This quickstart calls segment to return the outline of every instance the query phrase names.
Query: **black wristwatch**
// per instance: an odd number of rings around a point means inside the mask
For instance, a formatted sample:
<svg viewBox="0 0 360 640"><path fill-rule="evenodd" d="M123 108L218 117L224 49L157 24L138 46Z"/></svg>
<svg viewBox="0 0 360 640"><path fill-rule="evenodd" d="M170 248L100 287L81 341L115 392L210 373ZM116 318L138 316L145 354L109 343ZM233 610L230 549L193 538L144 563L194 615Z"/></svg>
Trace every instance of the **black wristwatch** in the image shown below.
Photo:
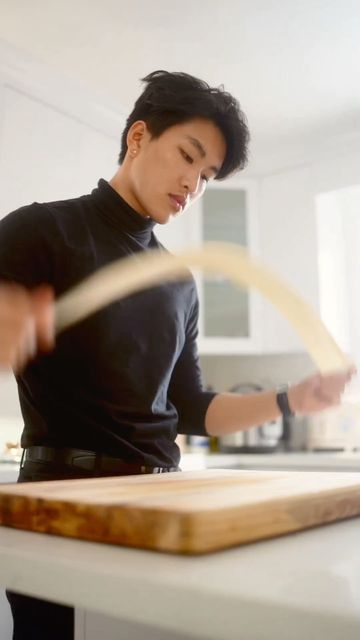
<svg viewBox="0 0 360 640"><path fill-rule="evenodd" d="M279 408L284 418L292 417L296 414L291 410L289 403L288 394L288 386L284 386L279 388L276 394L276 401Z"/></svg>

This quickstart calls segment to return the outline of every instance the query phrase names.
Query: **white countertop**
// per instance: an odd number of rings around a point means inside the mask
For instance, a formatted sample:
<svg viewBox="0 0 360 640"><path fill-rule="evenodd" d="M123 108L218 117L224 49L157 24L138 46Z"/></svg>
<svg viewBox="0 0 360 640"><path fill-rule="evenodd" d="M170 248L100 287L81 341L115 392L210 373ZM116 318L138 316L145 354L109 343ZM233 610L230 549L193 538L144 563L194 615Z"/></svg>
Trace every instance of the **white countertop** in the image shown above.
<svg viewBox="0 0 360 640"><path fill-rule="evenodd" d="M21 463L15 462L0 462L0 482L15 482L18 476L19 470L19 464Z"/></svg>
<svg viewBox="0 0 360 640"><path fill-rule="evenodd" d="M206 453L202 452L190 453L186 453L182 455L180 465L183 470L220 468L251 469L294 470L300 470L347 471L360 471L360 453L346 452L308 452L279 452L260 454L249 454L239 453L235 454L223 453Z"/></svg>
<svg viewBox="0 0 360 640"><path fill-rule="evenodd" d="M356 640L360 637L360 517L279 538L199 557L183 557L68 539L0 527L0 584L18 591L96 611L130 621L161 627L169 633L188 633L191 637L212 640Z"/></svg>
<svg viewBox="0 0 360 640"><path fill-rule="evenodd" d="M206 468L225 468L235 467L239 469L262 469L301 470L360 471L360 453L346 452L308 452L277 452L265 454L208 454L205 459Z"/></svg>

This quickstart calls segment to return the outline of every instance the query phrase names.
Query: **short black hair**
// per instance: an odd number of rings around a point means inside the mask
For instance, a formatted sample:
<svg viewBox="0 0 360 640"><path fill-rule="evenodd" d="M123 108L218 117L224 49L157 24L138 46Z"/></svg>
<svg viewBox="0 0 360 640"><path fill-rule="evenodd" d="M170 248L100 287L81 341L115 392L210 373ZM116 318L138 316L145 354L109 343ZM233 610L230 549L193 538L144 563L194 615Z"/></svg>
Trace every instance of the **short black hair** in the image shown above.
<svg viewBox="0 0 360 640"><path fill-rule="evenodd" d="M121 141L121 151L119 157L119 164L123 163L127 150L127 135L130 128L136 121L141 120L145 121L152 137L157 139L167 128L190 120L197 117L210 119L221 131L226 141L226 153L224 161L215 179L220 180L226 178L229 174L242 169L246 166L248 157L248 145L250 136L246 118L240 107L239 102L229 93L224 90L223 86L212 88L206 82L186 73L157 70L144 77L141 81L146 83L146 87L135 103L133 110L127 120Z"/></svg>

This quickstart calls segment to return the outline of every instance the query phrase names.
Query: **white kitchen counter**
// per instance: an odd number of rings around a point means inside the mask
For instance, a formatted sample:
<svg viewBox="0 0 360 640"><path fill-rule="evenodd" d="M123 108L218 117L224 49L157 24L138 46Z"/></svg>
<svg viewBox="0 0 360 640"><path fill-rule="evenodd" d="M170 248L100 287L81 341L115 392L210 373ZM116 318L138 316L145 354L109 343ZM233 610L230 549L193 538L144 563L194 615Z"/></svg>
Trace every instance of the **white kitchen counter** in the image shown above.
<svg viewBox="0 0 360 640"><path fill-rule="evenodd" d="M5 482L16 482L19 472L19 468L20 464L19 462L5 462L7 463L0 462L0 483Z"/></svg>
<svg viewBox="0 0 360 640"><path fill-rule="evenodd" d="M236 454L222 453L214 453L208 454L199 452L197 453L186 453L182 455L181 462L181 467L185 470L208 468L241 469L301 470L346 471L360 471L360 453L334 452L279 452L260 454L248 454L240 453Z"/></svg>
<svg viewBox="0 0 360 640"><path fill-rule="evenodd" d="M0 527L0 583L12 589L110 615L119 618L119 637L122 619L124 625L136 620L150 628L160 627L169 639L180 634L211 640L302 640L357 640L360 636L360 517L276 539L199 557L182 557L80 541Z"/></svg>

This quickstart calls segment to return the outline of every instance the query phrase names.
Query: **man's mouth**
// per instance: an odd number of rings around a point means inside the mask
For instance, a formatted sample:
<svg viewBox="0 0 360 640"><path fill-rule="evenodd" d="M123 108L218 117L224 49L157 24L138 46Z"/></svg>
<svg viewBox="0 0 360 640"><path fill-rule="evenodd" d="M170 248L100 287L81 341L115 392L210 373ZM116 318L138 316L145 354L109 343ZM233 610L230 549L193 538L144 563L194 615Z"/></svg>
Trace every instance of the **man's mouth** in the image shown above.
<svg viewBox="0 0 360 640"><path fill-rule="evenodd" d="M186 199L182 196L177 195L173 194L169 194L169 197L172 204L174 208L178 211L184 208L186 203Z"/></svg>

